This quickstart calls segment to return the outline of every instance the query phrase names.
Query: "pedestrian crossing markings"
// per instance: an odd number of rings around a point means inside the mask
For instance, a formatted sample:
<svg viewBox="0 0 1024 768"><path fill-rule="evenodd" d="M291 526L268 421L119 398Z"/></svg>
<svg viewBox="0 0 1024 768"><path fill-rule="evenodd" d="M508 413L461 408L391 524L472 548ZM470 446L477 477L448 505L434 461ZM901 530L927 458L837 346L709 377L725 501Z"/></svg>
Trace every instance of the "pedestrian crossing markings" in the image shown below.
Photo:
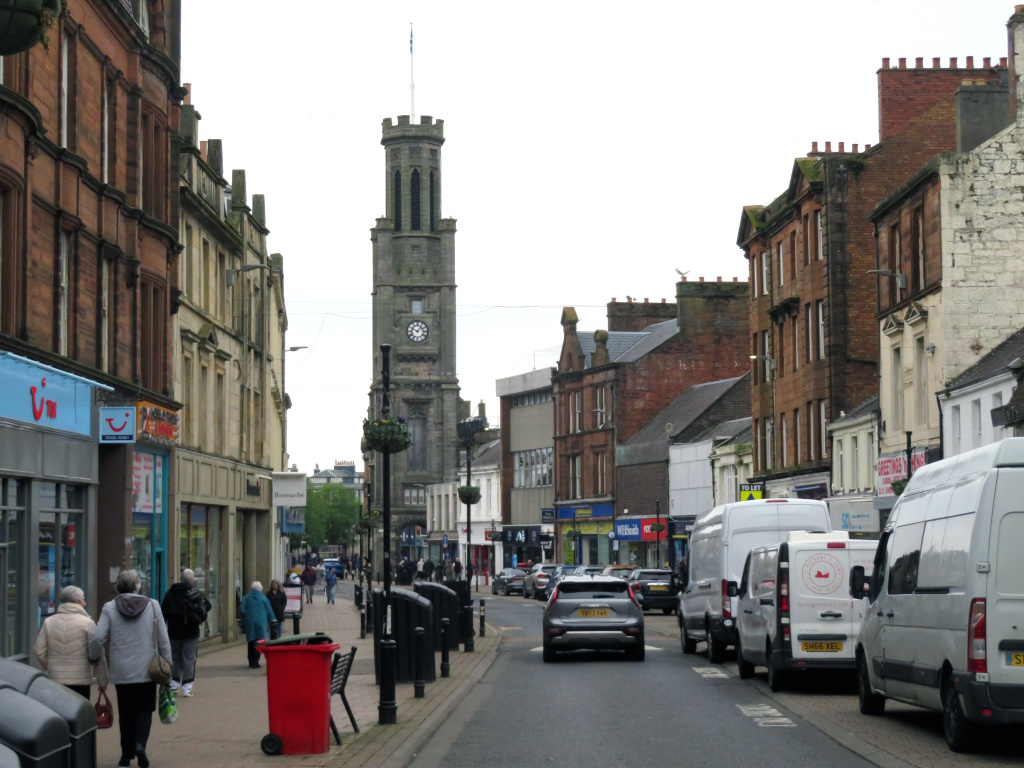
<svg viewBox="0 0 1024 768"><path fill-rule="evenodd" d="M796 727L796 724L790 719L784 716L777 710L769 705L746 705L738 704L737 706L742 714L753 719L759 727Z"/></svg>

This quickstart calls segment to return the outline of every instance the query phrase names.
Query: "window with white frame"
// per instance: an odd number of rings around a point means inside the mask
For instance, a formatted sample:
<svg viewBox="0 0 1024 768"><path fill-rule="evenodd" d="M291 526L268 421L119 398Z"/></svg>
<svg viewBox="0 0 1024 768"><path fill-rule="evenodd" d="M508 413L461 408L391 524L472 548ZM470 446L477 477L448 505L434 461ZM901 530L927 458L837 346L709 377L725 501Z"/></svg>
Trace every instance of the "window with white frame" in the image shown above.
<svg viewBox="0 0 1024 768"><path fill-rule="evenodd" d="M975 399L971 401L972 423L972 441L971 448L979 448L982 444L982 430L981 407L981 399Z"/></svg>
<svg viewBox="0 0 1024 768"><path fill-rule="evenodd" d="M815 426L816 416L813 409L813 403L809 402L806 404L807 410L808 442L808 457L810 461L814 461L816 448L815 433Z"/></svg>
<svg viewBox="0 0 1024 768"><path fill-rule="evenodd" d="M783 286L784 282L784 242L780 240L777 245L777 259L779 278L779 287Z"/></svg>
<svg viewBox="0 0 1024 768"><path fill-rule="evenodd" d="M875 466L874 434L873 430L866 433L866 468L868 483Z"/></svg>
<svg viewBox="0 0 1024 768"><path fill-rule="evenodd" d="M513 452L513 488L532 488L548 486L552 485L553 477L551 469L553 453L553 448L549 447Z"/></svg>
<svg viewBox="0 0 1024 768"><path fill-rule="evenodd" d="M786 414L781 414L781 452L779 466L785 468L788 463L788 435Z"/></svg>
<svg viewBox="0 0 1024 768"><path fill-rule="evenodd" d="M951 447L953 456L961 452L961 414L959 405L954 405L951 409Z"/></svg>
<svg viewBox="0 0 1024 768"><path fill-rule="evenodd" d="M596 493L601 496L607 492L606 482L607 456L604 452L596 455L596 470L595 474L596 486Z"/></svg>
<svg viewBox="0 0 1024 768"><path fill-rule="evenodd" d="M110 311L112 296L111 272L109 261L101 257L100 316L100 369L105 372L109 371Z"/></svg>
<svg viewBox="0 0 1024 768"><path fill-rule="evenodd" d="M61 62L60 85L60 131L59 140L61 148L68 148L69 85L69 75L70 65L69 52L70 46L69 35L64 33L61 39Z"/></svg>
<svg viewBox="0 0 1024 768"><path fill-rule="evenodd" d="M794 409L794 429L793 429L795 449L795 462L798 464L802 463L801 426L801 420L800 409Z"/></svg>
<svg viewBox="0 0 1024 768"><path fill-rule="evenodd" d="M607 388L604 384L595 388L595 424L598 429L603 428L607 419L607 413L606 394Z"/></svg>
<svg viewBox="0 0 1024 768"><path fill-rule="evenodd" d="M111 98L113 85L111 81L104 78L104 85L101 100L101 129L102 133L101 140L101 178L104 184L109 183L110 152Z"/></svg>
<svg viewBox="0 0 1024 768"><path fill-rule="evenodd" d="M578 433L582 431L582 392L576 392L574 395L575 429L573 431Z"/></svg>
<svg viewBox="0 0 1024 768"><path fill-rule="evenodd" d="M771 418L765 420L766 452L766 468L770 470L774 468L775 451L774 442L775 444L774 425L774 420Z"/></svg>
<svg viewBox="0 0 1024 768"><path fill-rule="evenodd" d="M929 400L927 366L927 359L924 335L915 338L915 420L918 425L927 425L927 412Z"/></svg>
<svg viewBox="0 0 1024 768"><path fill-rule="evenodd" d="M806 358L807 362L811 362L814 358L814 351L815 347L814 343L813 326L813 317L810 303L806 303L804 307L805 325L805 336Z"/></svg>
<svg viewBox="0 0 1024 768"><path fill-rule="evenodd" d="M763 362L763 381L767 383L772 382L770 344L770 331L766 330L762 332L762 346L764 359Z"/></svg>
<svg viewBox="0 0 1024 768"><path fill-rule="evenodd" d="M825 359L825 327L824 304L823 300L816 301L816 308L818 328L818 359Z"/></svg>
<svg viewBox="0 0 1024 768"><path fill-rule="evenodd" d="M839 489L845 490L844 458L844 441L838 438L835 442L835 464L837 475Z"/></svg>
<svg viewBox="0 0 1024 768"><path fill-rule="evenodd" d="M797 317L793 316L791 325L792 327L792 370L797 371L799 367L799 323Z"/></svg>
<svg viewBox="0 0 1024 768"><path fill-rule="evenodd" d="M823 238L822 215L821 209L815 212L815 227L817 238L817 259L820 260L824 258Z"/></svg>
<svg viewBox="0 0 1024 768"><path fill-rule="evenodd" d="M578 454L568 457L569 468L569 499L578 499L582 498L581 490L582 490L581 478L582 456Z"/></svg>
<svg viewBox="0 0 1024 768"><path fill-rule="evenodd" d="M898 430L902 428L904 421L903 371L901 346L896 345L891 350L891 356L890 387L892 411L891 416L891 425L893 429Z"/></svg>
<svg viewBox="0 0 1024 768"><path fill-rule="evenodd" d="M819 432L821 440L820 445L820 457L825 460L828 456L827 445L827 431L826 408L826 400L819 400L819 407L820 416L819 421Z"/></svg>
<svg viewBox="0 0 1024 768"><path fill-rule="evenodd" d="M751 253L750 264L750 268L752 289L754 298L758 295L758 272L757 257Z"/></svg>
<svg viewBox="0 0 1024 768"><path fill-rule="evenodd" d="M722 478L722 482L724 497L724 503L730 503L738 500L738 494L737 473L735 465L730 464L723 467Z"/></svg>
<svg viewBox="0 0 1024 768"><path fill-rule="evenodd" d="M858 490L860 486L859 477L859 442L857 434L850 437L850 460L851 464L850 479L850 486L851 490Z"/></svg>
<svg viewBox="0 0 1024 768"><path fill-rule="evenodd" d="M59 271L58 294L58 310L59 328L58 351L61 356L68 356L69 314L69 308L70 236L68 232L61 229L59 239Z"/></svg>
<svg viewBox="0 0 1024 768"><path fill-rule="evenodd" d="M760 256L761 264L762 278L761 282L762 288L762 295L768 295L769 289L769 281L768 277L769 265L769 260L770 256L769 252L762 252Z"/></svg>
<svg viewBox="0 0 1024 768"><path fill-rule="evenodd" d="M758 472L763 469L762 456L762 443L763 439L762 430L762 424L761 420L755 419L753 421L753 429L755 448L755 466Z"/></svg>
<svg viewBox="0 0 1024 768"><path fill-rule="evenodd" d="M997 392L992 395L992 410L1002 407L1003 401L1002 392ZM993 426L993 441L998 441L1003 439L1004 431L1003 427L997 427Z"/></svg>

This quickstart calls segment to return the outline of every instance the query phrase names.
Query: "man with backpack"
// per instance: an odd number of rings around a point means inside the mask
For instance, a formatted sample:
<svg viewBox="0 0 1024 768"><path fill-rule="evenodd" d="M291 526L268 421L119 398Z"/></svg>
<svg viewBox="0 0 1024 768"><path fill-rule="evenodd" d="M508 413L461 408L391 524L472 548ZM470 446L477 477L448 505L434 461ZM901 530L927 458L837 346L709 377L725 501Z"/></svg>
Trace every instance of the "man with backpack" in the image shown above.
<svg viewBox="0 0 1024 768"><path fill-rule="evenodd" d="M176 692L180 686L184 696L192 697L201 626L206 620L212 605L206 597L195 585L195 573L186 567L181 574L181 581L172 585L163 598L161 609L167 623L167 629L172 651L172 679L169 687Z"/></svg>

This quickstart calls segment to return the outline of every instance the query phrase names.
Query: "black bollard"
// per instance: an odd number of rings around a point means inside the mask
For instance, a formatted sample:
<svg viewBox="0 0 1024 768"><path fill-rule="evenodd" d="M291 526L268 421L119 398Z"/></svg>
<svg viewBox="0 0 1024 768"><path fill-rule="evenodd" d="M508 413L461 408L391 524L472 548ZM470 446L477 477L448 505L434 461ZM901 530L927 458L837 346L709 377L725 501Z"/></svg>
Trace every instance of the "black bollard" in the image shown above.
<svg viewBox="0 0 1024 768"><path fill-rule="evenodd" d="M372 634L374 632L373 617L373 605L372 592L365 602L366 620L366 627L368 632Z"/></svg>
<svg viewBox="0 0 1024 768"><path fill-rule="evenodd" d="M380 696L378 709L379 713L378 724L397 724L396 679L397 642L387 637L380 641L379 651L380 661Z"/></svg>
<svg viewBox="0 0 1024 768"><path fill-rule="evenodd" d="M297 635L300 634L300 618L299 614L293 614L293 635Z"/></svg>
<svg viewBox="0 0 1024 768"><path fill-rule="evenodd" d="M464 646L464 652L474 652L473 611L472 602L463 608L462 623L465 633Z"/></svg>
<svg viewBox="0 0 1024 768"><path fill-rule="evenodd" d="M354 600L357 607L362 607L363 603L363 591L362 586L358 584L354 586Z"/></svg>
<svg viewBox="0 0 1024 768"><path fill-rule="evenodd" d="M425 689L423 655L424 651L425 631L422 627L415 627L414 658L414 694L415 698L424 698L424 687Z"/></svg>
<svg viewBox="0 0 1024 768"><path fill-rule="evenodd" d="M480 598L479 602L480 606L479 617L479 636L484 639L485 635L485 599Z"/></svg>
<svg viewBox="0 0 1024 768"><path fill-rule="evenodd" d="M360 605L360 638L363 639L366 637L366 610L365 606Z"/></svg>
<svg viewBox="0 0 1024 768"><path fill-rule="evenodd" d="M449 678L450 662L450 620L444 617L441 621L442 628L441 633L441 678Z"/></svg>

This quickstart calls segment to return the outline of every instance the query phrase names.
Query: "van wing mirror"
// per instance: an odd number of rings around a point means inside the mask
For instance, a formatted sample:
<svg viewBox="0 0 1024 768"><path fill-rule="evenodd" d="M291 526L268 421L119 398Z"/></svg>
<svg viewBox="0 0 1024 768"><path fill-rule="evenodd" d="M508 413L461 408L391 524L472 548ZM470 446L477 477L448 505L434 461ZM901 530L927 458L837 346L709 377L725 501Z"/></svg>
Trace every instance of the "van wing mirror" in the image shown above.
<svg viewBox="0 0 1024 768"><path fill-rule="evenodd" d="M850 593L853 598L858 600L865 596L865 570L863 566L857 565L852 568L850 580Z"/></svg>
<svg viewBox="0 0 1024 768"><path fill-rule="evenodd" d="M739 596L739 592L738 585L735 581L728 581L726 587L726 595L731 598Z"/></svg>

